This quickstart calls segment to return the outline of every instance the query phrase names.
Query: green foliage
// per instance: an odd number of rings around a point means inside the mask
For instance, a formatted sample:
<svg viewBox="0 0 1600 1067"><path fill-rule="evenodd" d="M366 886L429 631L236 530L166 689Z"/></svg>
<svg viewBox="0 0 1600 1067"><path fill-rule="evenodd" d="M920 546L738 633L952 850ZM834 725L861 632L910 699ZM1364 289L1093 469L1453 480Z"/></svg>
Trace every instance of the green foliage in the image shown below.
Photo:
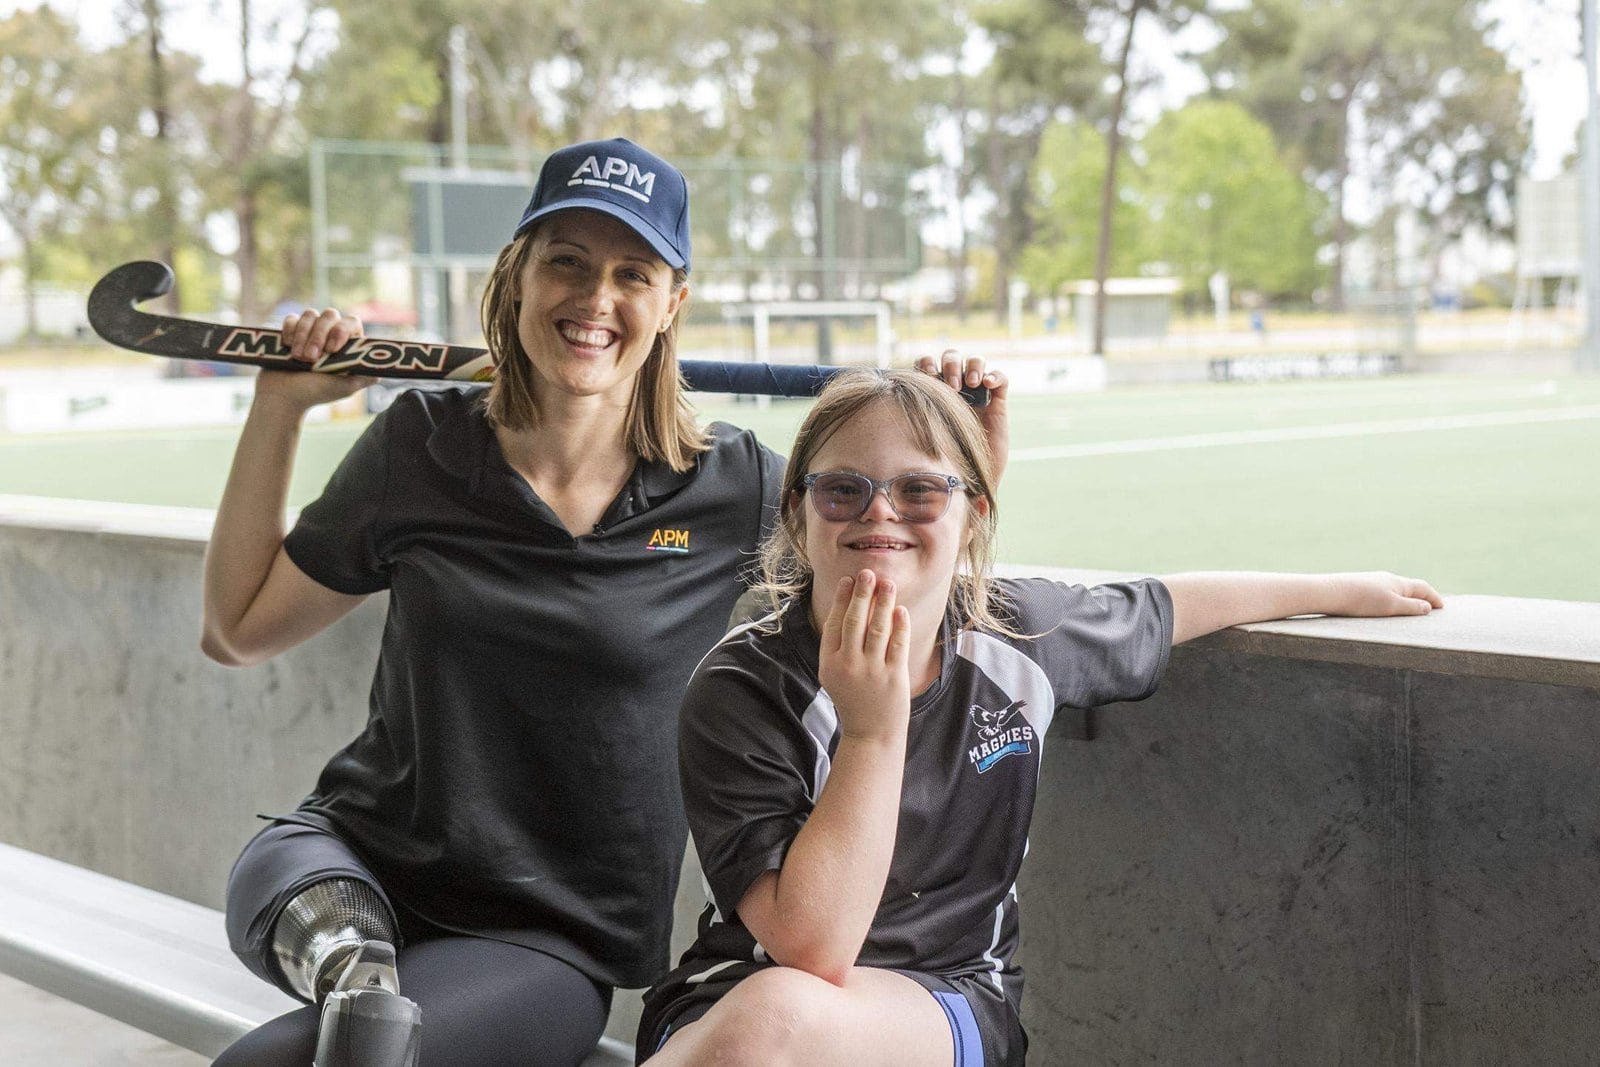
<svg viewBox="0 0 1600 1067"><path fill-rule="evenodd" d="M1037 293L1054 293L1066 282L1094 277L1100 198L1107 162L1105 137L1084 122L1056 123L1044 132L1033 170L1033 238L1022 253L1021 275ZM1140 245L1146 216L1136 198L1139 173L1124 163L1129 182L1120 189L1113 210L1111 275L1135 274L1142 259Z"/></svg>
<svg viewBox="0 0 1600 1067"><path fill-rule="evenodd" d="M0 217L22 243L24 274L30 288L36 279L35 260L37 242L56 236L71 223L96 172L96 129L92 83L85 75L91 59L72 25L47 6L33 11L19 11L0 22L0 191Z"/></svg>
<svg viewBox="0 0 1600 1067"><path fill-rule="evenodd" d="M1322 210L1321 198L1294 174L1279 155L1270 130L1235 103L1202 99L1163 116L1144 138L1143 199L1150 218L1147 244L1154 258L1165 261L1190 291L1205 293L1208 277L1218 269L1228 274L1234 286L1279 293L1309 294L1317 278L1315 222Z"/></svg>

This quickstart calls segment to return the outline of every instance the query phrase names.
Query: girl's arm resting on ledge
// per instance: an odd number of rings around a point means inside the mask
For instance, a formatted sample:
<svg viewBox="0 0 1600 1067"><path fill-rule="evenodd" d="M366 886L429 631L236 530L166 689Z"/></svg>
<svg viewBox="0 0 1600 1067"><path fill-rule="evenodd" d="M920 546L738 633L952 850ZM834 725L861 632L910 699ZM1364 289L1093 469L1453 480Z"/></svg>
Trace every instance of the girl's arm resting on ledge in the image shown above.
<svg viewBox="0 0 1600 1067"><path fill-rule="evenodd" d="M1383 572L1325 574L1284 574L1249 572L1199 572L1161 578L1173 599L1173 644L1178 644L1231 626L1311 614L1369 617L1424 614L1444 606L1442 598L1427 582Z"/></svg>

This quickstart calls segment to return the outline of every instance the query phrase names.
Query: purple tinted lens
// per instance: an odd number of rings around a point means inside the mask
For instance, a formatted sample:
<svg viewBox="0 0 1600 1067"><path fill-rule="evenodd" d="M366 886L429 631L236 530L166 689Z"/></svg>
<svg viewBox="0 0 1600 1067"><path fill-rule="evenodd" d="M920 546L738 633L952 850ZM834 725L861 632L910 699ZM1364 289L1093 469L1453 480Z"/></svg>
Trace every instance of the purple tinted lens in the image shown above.
<svg viewBox="0 0 1600 1067"><path fill-rule="evenodd" d="M873 489L870 481L864 477L846 474L832 474L816 479L811 488L814 503L820 514L831 520L851 520L866 512Z"/></svg>
<svg viewBox="0 0 1600 1067"><path fill-rule="evenodd" d="M909 475L895 479L890 486L892 504L902 519L912 522L932 522L942 517L948 507L951 493L947 480L937 477Z"/></svg>

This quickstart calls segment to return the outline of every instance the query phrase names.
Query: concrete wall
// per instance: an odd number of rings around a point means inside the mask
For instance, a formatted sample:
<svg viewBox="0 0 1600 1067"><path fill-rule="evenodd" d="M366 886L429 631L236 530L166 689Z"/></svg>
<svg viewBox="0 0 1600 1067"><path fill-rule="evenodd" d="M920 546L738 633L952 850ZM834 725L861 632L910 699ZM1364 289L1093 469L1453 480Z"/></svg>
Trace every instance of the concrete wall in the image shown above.
<svg viewBox="0 0 1600 1067"><path fill-rule="evenodd" d="M1423 620L1309 620L1241 628L1177 650L1162 692L1150 701L1056 719L1023 883L1026 1012L1034 1064L1152 1062L1550 1063L1591 1061L1600 1039L1600 605L1454 596L1446 610ZM285 809L308 790L325 757L360 729L383 610L380 596L306 646L248 672L218 668L197 653L200 564L208 513L0 499L0 839L216 907L228 868L261 812ZM679 939L689 932L700 880L688 877L679 901ZM630 1040L637 1000L620 1000L612 1033Z"/></svg>

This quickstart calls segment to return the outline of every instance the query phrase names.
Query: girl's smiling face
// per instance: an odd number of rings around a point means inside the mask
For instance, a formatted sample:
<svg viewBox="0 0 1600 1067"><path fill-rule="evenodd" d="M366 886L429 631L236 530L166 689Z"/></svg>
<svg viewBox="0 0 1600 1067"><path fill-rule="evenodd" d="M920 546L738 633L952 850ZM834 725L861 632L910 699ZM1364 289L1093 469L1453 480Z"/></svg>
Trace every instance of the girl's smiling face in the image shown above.
<svg viewBox="0 0 1600 1067"><path fill-rule="evenodd" d="M803 548L814 575L814 589L829 599L841 578L854 576L866 568L895 583L897 602L909 608L914 620L943 617L960 552L970 538L969 509L987 507L982 499L973 500L957 489L944 516L930 523L911 523L899 518L883 491L875 492L866 511L855 520L833 521L823 518L809 500L791 500L791 507L803 508ZM961 472L948 457L927 455L917 445L903 414L889 403L870 404L837 428L807 464L807 473L847 471L881 482L910 472L960 476ZM832 599L813 605L813 613L826 613Z"/></svg>
<svg viewBox="0 0 1600 1067"><path fill-rule="evenodd" d="M573 396L604 395L624 405L631 396L635 377L652 352L657 335L670 323L688 289L674 289L672 269L629 226L603 213L577 209L557 213L541 222L519 284L518 336L540 382Z"/></svg>

